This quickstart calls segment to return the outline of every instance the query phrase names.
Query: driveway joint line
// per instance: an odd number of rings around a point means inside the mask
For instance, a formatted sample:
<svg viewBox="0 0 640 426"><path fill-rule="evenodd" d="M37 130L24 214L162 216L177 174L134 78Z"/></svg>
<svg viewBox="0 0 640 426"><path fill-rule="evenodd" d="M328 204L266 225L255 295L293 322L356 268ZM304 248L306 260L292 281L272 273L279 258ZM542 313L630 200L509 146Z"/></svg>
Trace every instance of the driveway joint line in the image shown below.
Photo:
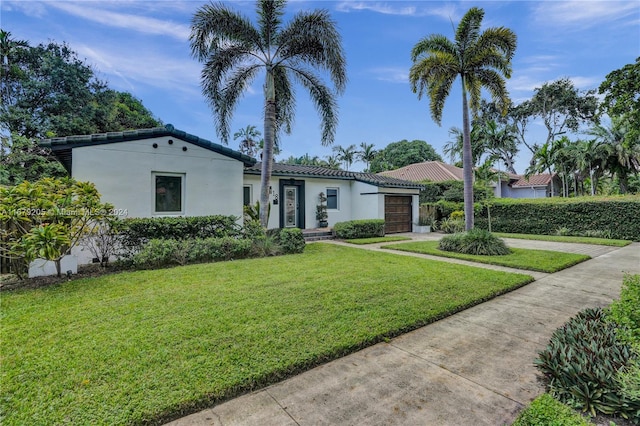
<svg viewBox="0 0 640 426"><path fill-rule="evenodd" d="M449 369L442 364L437 363L429 359L414 353L408 350L398 346L390 342L389 345L409 355L432 365L443 370L464 380L474 384L494 394L516 403L522 406L526 404L520 401L514 399L495 390L488 387L483 384L462 375L456 372Z"/></svg>
<svg viewBox="0 0 640 426"><path fill-rule="evenodd" d="M266 394L280 407L287 415L296 425L300 426L300 424L288 411L269 391L269 387L265 390Z"/></svg>

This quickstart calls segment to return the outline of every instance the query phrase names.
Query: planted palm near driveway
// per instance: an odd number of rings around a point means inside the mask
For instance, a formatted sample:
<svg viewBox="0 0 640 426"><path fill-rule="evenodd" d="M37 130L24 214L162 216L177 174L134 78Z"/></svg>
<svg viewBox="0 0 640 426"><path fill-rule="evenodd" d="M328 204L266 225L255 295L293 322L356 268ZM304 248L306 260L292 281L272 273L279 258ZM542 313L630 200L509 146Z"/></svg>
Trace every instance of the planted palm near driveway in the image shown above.
<svg viewBox="0 0 640 426"><path fill-rule="evenodd" d="M531 281L530 276L506 273L327 244L309 244L304 254L127 273L75 281L58 286L3 294L2 301L2 392L3 424L137 424L174 418L246 391L272 383L317 364L425 324Z"/></svg>

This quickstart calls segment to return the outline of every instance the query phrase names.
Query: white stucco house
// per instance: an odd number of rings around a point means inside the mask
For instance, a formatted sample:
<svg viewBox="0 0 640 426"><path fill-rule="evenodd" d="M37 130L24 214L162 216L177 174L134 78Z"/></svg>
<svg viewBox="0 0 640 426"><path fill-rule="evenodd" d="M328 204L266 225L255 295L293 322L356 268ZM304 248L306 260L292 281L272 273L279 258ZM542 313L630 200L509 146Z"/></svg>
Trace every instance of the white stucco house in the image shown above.
<svg viewBox="0 0 640 426"><path fill-rule="evenodd" d="M45 139L39 145L50 148L75 180L94 182L104 201L111 203L122 216L131 217L226 215L243 216L243 204L253 204L259 199L260 165L250 156L168 126L130 131ZM315 217L320 191L327 195L329 227L338 222L356 219L385 219L387 232L410 232L418 217L420 184L394 178L365 173L332 170L318 167L284 165L275 163L273 169L270 194L271 208L269 227L297 227L303 229L317 228L318 224Z"/></svg>

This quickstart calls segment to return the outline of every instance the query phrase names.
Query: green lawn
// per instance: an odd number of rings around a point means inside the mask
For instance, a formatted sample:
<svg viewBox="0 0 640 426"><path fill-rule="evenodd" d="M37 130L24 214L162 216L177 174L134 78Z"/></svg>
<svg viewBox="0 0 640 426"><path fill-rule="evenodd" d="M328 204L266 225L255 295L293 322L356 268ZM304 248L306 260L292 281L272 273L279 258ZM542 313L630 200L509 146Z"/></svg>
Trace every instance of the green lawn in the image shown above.
<svg viewBox="0 0 640 426"><path fill-rule="evenodd" d="M345 242L358 245L362 245L380 243L388 242L405 241L411 240L411 237L394 236L396 237L390 236L386 236L384 237L375 237L367 238L353 239L345 240Z"/></svg>
<svg viewBox="0 0 640 426"><path fill-rule="evenodd" d="M588 237L565 236L547 235L516 234L511 233L492 233L495 235L502 238L509 238L531 240L551 241L558 242L579 243L621 247L631 244L632 241L611 239Z"/></svg>
<svg viewBox="0 0 640 426"><path fill-rule="evenodd" d="M511 248L512 254L501 256L488 256L464 254L453 252L438 250L438 241L425 241L418 242L395 244L381 247L383 248L460 259L476 262L509 267L520 269L553 273L584 261L590 259L589 255L576 254L542 250Z"/></svg>
<svg viewBox="0 0 640 426"><path fill-rule="evenodd" d="M104 424L159 423L211 405L226 398L272 383L308 368L417 327L532 281L532 277L327 244L308 244L304 254L188 266L162 270L129 272L70 282L47 288L2 293L0 400L3 425Z"/></svg>

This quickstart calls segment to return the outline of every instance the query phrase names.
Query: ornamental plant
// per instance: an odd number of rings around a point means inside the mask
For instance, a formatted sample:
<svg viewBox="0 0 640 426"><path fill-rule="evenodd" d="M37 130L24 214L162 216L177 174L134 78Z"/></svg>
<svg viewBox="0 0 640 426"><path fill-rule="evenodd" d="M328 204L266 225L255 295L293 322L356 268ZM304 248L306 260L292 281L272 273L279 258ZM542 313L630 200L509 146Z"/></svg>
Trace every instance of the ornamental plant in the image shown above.
<svg viewBox="0 0 640 426"><path fill-rule="evenodd" d="M60 260L92 230L107 218L113 216L113 205L100 203L100 196L94 184L89 182L79 182L70 178L45 178L32 183L27 181L13 187L0 188L0 256L7 259L13 270L19 278L23 277L29 263L38 257L55 262L58 276L61 275Z"/></svg>

